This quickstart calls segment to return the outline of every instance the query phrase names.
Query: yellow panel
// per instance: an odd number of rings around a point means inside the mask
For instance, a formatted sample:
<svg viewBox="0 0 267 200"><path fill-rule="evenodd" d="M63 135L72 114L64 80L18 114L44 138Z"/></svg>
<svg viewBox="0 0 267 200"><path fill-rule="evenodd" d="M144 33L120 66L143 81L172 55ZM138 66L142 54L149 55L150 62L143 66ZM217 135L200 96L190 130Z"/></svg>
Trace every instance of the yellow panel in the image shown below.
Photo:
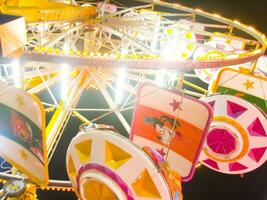
<svg viewBox="0 0 267 200"><path fill-rule="evenodd" d="M83 7L79 6L66 4L53 1L41 0L9 0L5 6L0 7L2 13L15 15L24 17L27 23L46 21L54 21L71 20L84 19L88 19L88 17L96 15L96 7L92 6Z"/></svg>
<svg viewBox="0 0 267 200"><path fill-rule="evenodd" d="M26 87L26 89L30 89L42 83L43 82L41 77L32 77L34 78L26 79L24 80ZM50 73L52 74L44 75L43 76L44 80L46 80L46 81L50 79L55 77L58 73Z"/></svg>
<svg viewBox="0 0 267 200"><path fill-rule="evenodd" d="M161 199L160 193L158 191L148 171L145 169L137 178L132 185L133 188L137 196L145 198L151 198L156 199L154 198Z"/></svg>
<svg viewBox="0 0 267 200"><path fill-rule="evenodd" d="M84 197L85 199L96 200L118 200L118 199L115 193L107 186L105 184L95 180L93 180L92 179L87 181L83 184Z"/></svg>
<svg viewBox="0 0 267 200"><path fill-rule="evenodd" d="M70 155L69 160L68 167L69 175L74 178L76 177L76 170L74 164L74 163L71 156Z"/></svg>
<svg viewBox="0 0 267 200"><path fill-rule="evenodd" d="M50 134L53 127L56 121L56 120L62 111L63 109L62 105L64 104L61 102L60 105L56 110L51 120L50 119L48 126L47 124L46 133L46 138L48 138L49 134Z"/></svg>
<svg viewBox="0 0 267 200"><path fill-rule="evenodd" d="M91 152L91 148L92 140L86 140L82 142L75 145L75 148L78 155L82 163L85 163L89 161Z"/></svg>
<svg viewBox="0 0 267 200"><path fill-rule="evenodd" d="M131 155L123 150L119 147L107 141L106 140L105 147L105 161L108 166L114 169L118 169L120 167L131 158Z"/></svg>

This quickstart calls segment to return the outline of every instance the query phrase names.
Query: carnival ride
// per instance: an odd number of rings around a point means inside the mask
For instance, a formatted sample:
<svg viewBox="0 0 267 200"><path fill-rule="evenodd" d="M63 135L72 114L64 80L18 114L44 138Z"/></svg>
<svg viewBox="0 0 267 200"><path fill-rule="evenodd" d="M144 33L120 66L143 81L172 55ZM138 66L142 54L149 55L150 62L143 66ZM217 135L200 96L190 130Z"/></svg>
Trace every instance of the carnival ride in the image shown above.
<svg viewBox="0 0 267 200"><path fill-rule="evenodd" d="M133 1L131 8L119 1L89 2L76 1L74 5L42 0L8 0L0 2L2 16L9 20L1 20L0 34L2 60L1 67L0 107L1 111L1 134L0 155L12 165L3 168L0 177L3 184L2 198L36 199L36 189L49 190L75 191L76 195L81 199L182 199L181 181L189 181L197 165L202 164L220 173L235 174L244 174L259 167L267 160L267 77L266 58L264 54L267 44L266 36L252 27L240 22L200 10L156 0L150 1L143 0ZM72 140L67 151L66 166L70 181L66 180L48 180L48 165L62 137L66 137L67 132L65 128L71 118L76 118L81 122L80 131ZM117 123L102 125L101 121L111 115ZM96 96L105 100L92 101ZM120 129L125 136L119 135L116 129Z"/></svg>

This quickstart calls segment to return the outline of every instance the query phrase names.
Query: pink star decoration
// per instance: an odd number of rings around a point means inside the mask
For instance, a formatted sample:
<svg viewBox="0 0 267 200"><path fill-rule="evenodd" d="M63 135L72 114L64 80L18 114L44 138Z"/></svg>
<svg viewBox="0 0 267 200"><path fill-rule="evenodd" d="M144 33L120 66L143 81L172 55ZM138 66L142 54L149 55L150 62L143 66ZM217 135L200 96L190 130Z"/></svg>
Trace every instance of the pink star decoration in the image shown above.
<svg viewBox="0 0 267 200"><path fill-rule="evenodd" d="M174 99L173 100L171 103L168 104L171 105L173 108L173 112L174 112L179 108L181 111L180 105L181 107L181 102L179 102Z"/></svg>

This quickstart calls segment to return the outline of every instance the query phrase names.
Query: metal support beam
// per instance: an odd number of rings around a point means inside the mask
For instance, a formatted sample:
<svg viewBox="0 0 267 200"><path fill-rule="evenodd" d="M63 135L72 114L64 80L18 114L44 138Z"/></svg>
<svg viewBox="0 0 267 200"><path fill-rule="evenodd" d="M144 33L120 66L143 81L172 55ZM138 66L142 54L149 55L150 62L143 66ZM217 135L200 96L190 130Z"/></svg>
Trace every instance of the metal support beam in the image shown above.
<svg viewBox="0 0 267 200"><path fill-rule="evenodd" d="M129 135L130 131L130 127L128 123L123 116L118 110L119 109L116 109L117 107L112 98L106 89L99 76L96 75L94 78L95 81L106 101L112 110L113 108L115 114L121 122L123 126Z"/></svg>

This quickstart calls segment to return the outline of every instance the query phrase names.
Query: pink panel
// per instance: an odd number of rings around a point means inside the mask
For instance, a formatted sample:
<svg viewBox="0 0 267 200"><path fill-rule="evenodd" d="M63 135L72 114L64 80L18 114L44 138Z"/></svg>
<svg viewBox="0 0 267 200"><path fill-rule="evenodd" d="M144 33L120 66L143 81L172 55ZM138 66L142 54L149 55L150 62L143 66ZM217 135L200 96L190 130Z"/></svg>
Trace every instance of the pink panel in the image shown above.
<svg viewBox="0 0 267 200"><path fill-rule="evenodd" d="M214 161L210 159L207 159L203 161L203 162L212 167L216 169L219 169L218 164Z"/></svg>
<svg viewBox="0 0 267 200"><path fill-rule="evenodd" d="M210 101L212 102L208 102L208 103L212 108L213 110L215 103L215 101Z"/></svg>
<svg viewBox="0 0 267 200"><path fill-rule="evenodd" d="M262 124L258 118L256 118L247 129L248 130L250 135L253 136L262 136L266 137L266 133Z"/></svg>
<svg viewBox="0 0 267 200"><path fill-rule="evenodd" d="M247 169L247 167L243 165L238 162L234 162L236 163L230 163L229 166L229 170L232 171L238 171L242 170Z"/></svg>
<svg viewBox="0 0 267 200"><path fill-rule="evenodd" d="M239 116L247 110L248 109L240 105L230 101L227 101L227 114L232 117L235 118L239 117Z"/></svg>
<svg viewBox="0 0 267 200"><path fill-rule="evenodd" d="M248 155L248 156L257 162L259 162L262 157L264 154L267 148L267 147L260 147L262 148L257 148L251 149Z"/></svg>
<svg viewBox="0 0 267 200"><path fill-rule="evenodd" d="M236 140L231 134L228 130L216 128L217 129L213 129L208 133L207 140L207 144L213 152L220 154L227 155L232 152L236 149Z"/></svg>

